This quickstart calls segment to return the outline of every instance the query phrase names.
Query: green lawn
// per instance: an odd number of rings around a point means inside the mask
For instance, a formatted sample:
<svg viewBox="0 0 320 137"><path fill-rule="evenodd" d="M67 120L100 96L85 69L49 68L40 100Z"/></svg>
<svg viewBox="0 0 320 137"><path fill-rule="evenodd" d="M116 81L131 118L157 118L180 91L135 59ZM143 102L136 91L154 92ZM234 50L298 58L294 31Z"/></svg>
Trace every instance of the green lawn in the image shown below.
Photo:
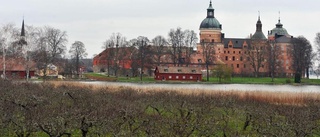
<svg viewBox="0 0 320 137"><path fill-rule="evenodd" d="M229 80L221 80L221 82L218 81L220 80L216 77L210 77L208 82L206 81L206 77L203 77L203 82L201 83L222 84L293 84L295 79L291 78L274 78L274 82L271 81L273 80L269 77L263 77L259 78L251 77L233 77ZM141 82L140 77L115 77L111 76L109 77L105 75L96 73L89 73L84 75L88 76L86 77L97 78L96 80L112 81L125 82ZM178 83L175 81L155 81L153 77L149 77L145 76L142 78L142 82L147 82L151 83L156 82L163 83ZM320 85L320 79L302 79L302 84L316 85ZM195 83L193 82L187 82L190 83Z"/></svg>

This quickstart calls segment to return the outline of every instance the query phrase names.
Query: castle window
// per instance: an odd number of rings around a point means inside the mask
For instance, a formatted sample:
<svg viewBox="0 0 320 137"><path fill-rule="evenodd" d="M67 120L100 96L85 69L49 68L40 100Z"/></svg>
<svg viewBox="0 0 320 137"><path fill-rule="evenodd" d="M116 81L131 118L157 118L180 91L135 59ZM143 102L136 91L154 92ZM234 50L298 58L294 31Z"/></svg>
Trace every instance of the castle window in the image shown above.
<svg viewBox="0 0 320 137"><path fill-rule="evenodd" d="M225 60L228 61L228 56L227 57L226 55Z"/></svg>
<svg viewBox="0 0 320 137"><path fill-rule="evenodd" d="M231 46L233 45L229 45L229 48L233 47Z"/></svg>
<svg viewBox="0 0 320 137"><path fill-rule="evenodd" d="M234 57L233 55L232 60L235 61L235 56Z"/></svg>
<svg viewBox="0 0 320 137"><path fill-rule="evenodd" d="M241 51L239 51L239 54L241 54Z"/></svg>
<svg viewBox="0 0 320 137"><path fill-rule="evenodd" d="M164 69L164 72L168 72L168 69Z"/></svg>
<svg viewBox="0 0 320 137"><path fill-rule="evenodd" d="M193 73L197 72L195 71L197 70L192 70Z"/></svg>
<svg viewBox="0 0 320 137"><path fill-rule="evenodd" d="M233 54L235 54L235 51L233 51Z"/></svg>
<svg viewBox="0 0 320 137"><path fill-rule="evenodd" d="M226 53L226 51L223 52Z"/></svg>
<svg viewBox="0 0 320 137"><path fill-rule="evenodd" d="M243 61L243 57L240 57L240 61Z"/></svg>
<svg viewBox="0 0 320 137"><path fill-rule="evenodd" d="M239 68L239 64L237 64L237 68Z"/></svg>
<svg viewBox="0 0 320 137"><path fill-rule="evenodd" d="M228 51L228 55L230 52L231 51Z"/></svg>
<svg viewBox="0 0 320 137"><path fill-rule="evenodd" d="M180 69L178 69L178 72L182 72L182 70Z"/></svg>
<svg viewBox="0 0 320 137"><path fill-rule="evenodd" d="M246 64L244 64L244 68L246 68Z"/></svg>

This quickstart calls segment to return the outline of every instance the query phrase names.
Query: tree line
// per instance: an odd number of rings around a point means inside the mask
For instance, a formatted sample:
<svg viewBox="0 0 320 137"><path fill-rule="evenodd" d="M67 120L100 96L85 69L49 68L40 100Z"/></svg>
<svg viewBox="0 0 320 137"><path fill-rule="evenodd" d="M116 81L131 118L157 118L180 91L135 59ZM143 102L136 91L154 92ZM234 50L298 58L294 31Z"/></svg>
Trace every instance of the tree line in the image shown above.
<svg viewBox="0 0 320 137"><path fill-rule="evenodd" d="M36 68L43 71L44 79L47 75L47 69L48 65L52 64L62 66L62 73L73 75L71 74L78 75L79 73L79 69L80 65L79 60L87 56L85 45L80 41L75 41L69 50L67 50L67 46L68 38L67 32L50 26L39 27L29 26L23 24L23 29L19 30L19 28L12 24L6 24L0 27L0 47L1 49L0 54L4 60L1 62L3 65L3 72L2 76L6 78L6 58L24 58L25 60L24 65L27 72L32 67L30 62L32 61L36 63ZM66 56L66 52L69 52L69 57ZM29 76L26 77L29 78Z"/></svg>

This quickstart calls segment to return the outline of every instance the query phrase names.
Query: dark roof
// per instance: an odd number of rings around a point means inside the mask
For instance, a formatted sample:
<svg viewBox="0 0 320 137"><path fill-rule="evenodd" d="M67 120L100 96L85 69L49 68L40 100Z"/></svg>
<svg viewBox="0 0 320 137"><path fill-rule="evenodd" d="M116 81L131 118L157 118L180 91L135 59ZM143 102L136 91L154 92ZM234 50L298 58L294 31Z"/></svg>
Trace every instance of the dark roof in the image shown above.
<svg viewBox="0 0 320 137"><path fill-rule="evenodd" d="M255 34L250 38L253 39L267 39L263 33L264 32L257 32L259 31L255 32Z"/></svg>
<svg viewBox="0 0 320 137"><path fill-rule="evenodd" d="M242 48L242 47L245 42L246 42L249 46L250 42L249 43L250 39L246 39L236 38L225 38L224 40L223 38L224 47L227 48L229 44L230 40L232 42L233 46L233 48Z"/></svg>
<svg viewBox="0 0 320 137"><path fill-rule="evenodd" d="M157 68L160 74L161 73L171 73L186 74L202 74L201 69L202 68L196 67L172 67L162 66L158 66Z"/></svg>
<svg viewBox="0 0 320 137"><path fill-rule="evenodd" d="M202 22L200 26L200 29L216 28L217 28L221 29L221 25L217 19L215 18L205 18Z"/></svg>
<svg viewBox="0 0 320 137"><path fill-rule="evenodd" d="M290 43L292 39L291 37L283 36L280 37L275 39L276 43Z"/></svg>

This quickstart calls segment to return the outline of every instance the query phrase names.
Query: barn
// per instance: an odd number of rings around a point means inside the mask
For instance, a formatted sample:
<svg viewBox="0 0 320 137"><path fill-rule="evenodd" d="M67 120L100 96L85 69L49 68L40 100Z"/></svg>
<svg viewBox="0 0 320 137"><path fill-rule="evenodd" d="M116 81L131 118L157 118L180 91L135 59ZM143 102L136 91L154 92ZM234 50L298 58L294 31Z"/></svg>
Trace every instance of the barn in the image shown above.
<svg viewBox="0 0 320 137"><path fill-rule="evenodd" d="M10 79L22 79L26 78L27 75L26 70L26 60L25 62L24 58L7 58L5 62L6 66L6 77ZM35 76L35 63L31 61L29 63L29 76L30 78L34 76ZM0 61L0 75L3 75L3 68L4 62L1 56Z"/></svg>
<svg viewBox="0 0 320 137"><path fill-rule="evenodd" d="M202 79L202 75L201 68L195 67L173 67L161 66L157 66L154 72L155 74L154 76L155 80L159 80L166 81L166 80L173 81L201 81Z"/></svg>

